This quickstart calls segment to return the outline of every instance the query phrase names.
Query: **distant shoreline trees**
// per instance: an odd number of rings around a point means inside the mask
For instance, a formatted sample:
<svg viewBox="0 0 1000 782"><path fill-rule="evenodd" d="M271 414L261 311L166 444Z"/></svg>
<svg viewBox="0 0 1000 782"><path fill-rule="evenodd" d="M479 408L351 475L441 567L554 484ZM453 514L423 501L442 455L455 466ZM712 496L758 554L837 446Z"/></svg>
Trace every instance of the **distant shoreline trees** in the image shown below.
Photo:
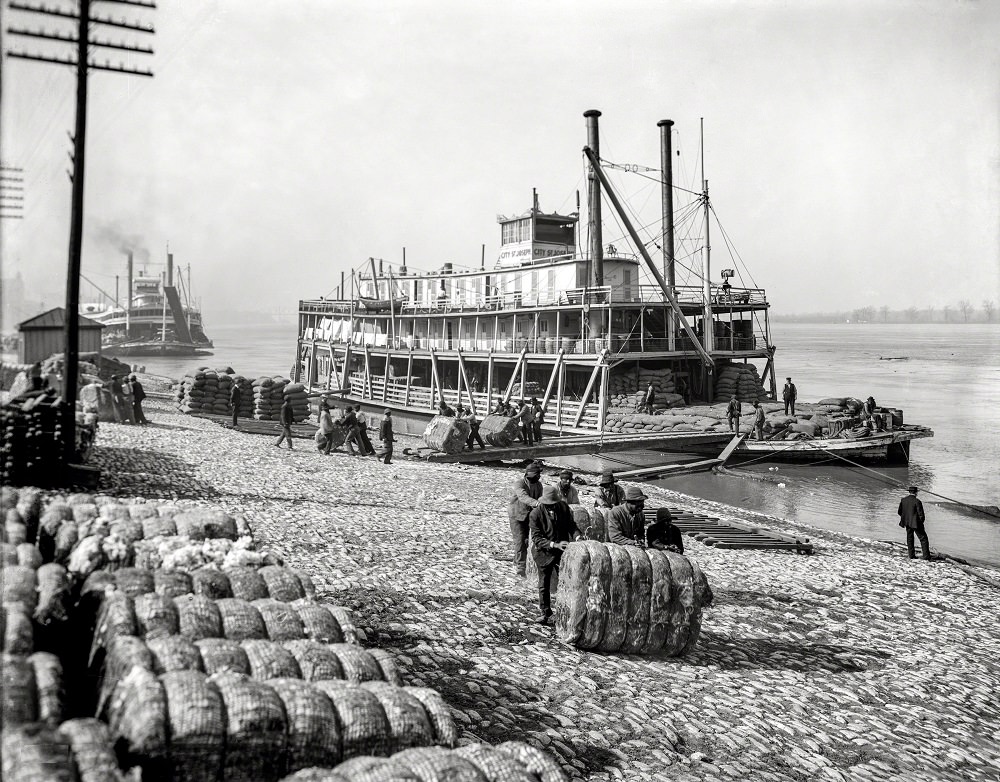
<svg viewBox="0 0 1000 782"><path fill-rule="evenodd" d="M954 304L945 304L938 307L931 305L921 308L914 306L899 310L893 310L887 305L875 306L869 305L848 311L813 313L772 314L771 319L776 322L847 323L900 323L904 324L937 323L963 324L968 323L996 323L997 313L996 304L991 300L984 300L978 309L969 300L962 300Z"/></svg>

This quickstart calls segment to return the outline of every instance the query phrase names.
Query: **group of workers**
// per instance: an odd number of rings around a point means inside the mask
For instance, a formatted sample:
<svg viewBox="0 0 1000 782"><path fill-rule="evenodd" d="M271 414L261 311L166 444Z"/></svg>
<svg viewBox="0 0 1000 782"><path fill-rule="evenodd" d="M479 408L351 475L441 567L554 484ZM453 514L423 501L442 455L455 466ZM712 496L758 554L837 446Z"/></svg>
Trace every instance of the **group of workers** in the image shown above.
<svg viewBox="0 0 1000 782"><path fill-rule="evenodd" d="M729 430L739 434L742 411L742 405L736 394L733 394L727 406L726 414ZM766 414L758 399L753 404L753 416L751 437L758 440L764 440L764 429ZM785 407L785 415L795 415L795 402L797 398L797 390L791 377L787 377L782 393L782 397Z"/></svg>
<svg viewBox="0 0 1000 782"><path fill-rule="evenodd" d="M454 417L460 420L466 421L470 427L470 432L465 445L466 448L472 450L477 442L481 450L485 448L485 444L480 435L480 422L478 417L470 406L466 407L459 403L456 409L451 408L443 399L439 405L438 414L447 417Z"/></svg>
<svg viewBox="0 0 1000 782"><path fill-rule="evenodd" d="M547 624L551 617L551 578L558 570L562 554L570 542L580 539L581 535L574 521L570 506L579 504L579 492L573 484L574 476L570 469L560 471L558 484L545 487L541 481L541 465L534 461L515 484L508 508L515 573L519 577L525 577L528 547L538 572L539 617L535 620L539 624ZM655 521L647 526L644 515L644 504L647 497L638 487L623 488L617 484L612 471L606 470L601 476L594 507L611 509L607 515L608 541L613 544L672 551L683 555L683 541L680 531L672 522L668 508L658 508Z"/></svg>
<svg viewBox="0 0 1000 782"><path fill-rule="evenodd" d="M104 384L110 395L114 414L117 423L145 425L149 423L144 414L142 403L146 396L144 389L134 373L129 375L114 375Z"/></svg>
<svg viewBox="0 0 1000 782"><path fill-rule="evenodd" d="M542 426L544 422L545 409L535 396L528 400L521 399L516 407L510 400L499 400L490 414L517 419L519 424L518 440L526 445L531 446L542 441ZM471 408L459 404L454 410L443 399L438 406L438 415L457 418L467 421L470 425L470 433L465 447L472 450L477 442L482 450L485 445L479 433L480 421Z"/></svg>
<svg viewBox="0 0 1000 782"><path fill-rule="evenodd" d="M334 427L341 427L345 433L344 445L351 456L375 456L385 464L391 464L394 438L391 410L386 409L379 426L379 440L381 444L381 451L376 450L369 436L368 418L360 405L346 405L342 414L328 398L322 398L319 404L319 427L315 436L317 448L327 456L335 449ZM287 398L282 405L280 416L282 432L274 445L280 447L283 441L287 441L289 450L293 449L291 426L294 421L293 406Z"/></svg>

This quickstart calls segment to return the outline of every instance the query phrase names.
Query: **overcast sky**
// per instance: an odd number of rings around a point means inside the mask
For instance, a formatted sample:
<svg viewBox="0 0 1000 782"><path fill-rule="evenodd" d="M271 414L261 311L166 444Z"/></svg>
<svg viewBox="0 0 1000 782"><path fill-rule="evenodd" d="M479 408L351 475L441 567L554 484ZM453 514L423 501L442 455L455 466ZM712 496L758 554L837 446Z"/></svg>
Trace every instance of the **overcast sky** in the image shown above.
<svg viewBox="0 0 1000 782"><path fill-rule="evenodd" d="M156 24L155 55L129 61L155 71L153 80L96 72L90 79L84 274L113 292L115 273L124 274L123 242L161 262L168 242L178 264L189 264L205 309L294 309L298 299L329 294L344 271L374 256L398 263L405 245L410 266L478 265L482 243L491 265L500 245L496 214L527 210L536 186L542 210L570 212L583 189L584 110L601 109L602 157L615 162L659 166L658 119L675 120L676 184L698 189L699 118L704 117L706 169L715 210L755 282L766 289L778 314L888 305L895 309L1000 298L1000 2L776 2L425 2L208 0L160 4L156 13L131 13ZM62 302L69 229L68 132L73 127L74 75L67 68L8 59L4 61L2 136L4 163L26 169L25 219L3 223L3 276L21 271L32 292L54 305ZM658 184L644 177L613 172L622 194L654 232L660 208ZM713 269L733 267L718 229L713 226ZM627 245L606 211L605 240ZM5 21L38 22L4 8ZM8 36L6 47L26 45Z"/></svg>

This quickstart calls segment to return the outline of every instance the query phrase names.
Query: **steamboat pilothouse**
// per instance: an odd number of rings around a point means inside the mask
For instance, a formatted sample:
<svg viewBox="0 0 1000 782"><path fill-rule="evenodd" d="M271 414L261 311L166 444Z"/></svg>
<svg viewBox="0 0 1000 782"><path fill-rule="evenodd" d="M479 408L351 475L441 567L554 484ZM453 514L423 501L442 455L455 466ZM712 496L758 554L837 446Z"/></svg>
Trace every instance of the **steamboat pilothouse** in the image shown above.
<svg viewBox="0 0 1000 782"><path fill-rule="evenodd" d="M644 243L611 185L599 154L598 111L587 111L588 213L585 227L579 215L541 212L536 194L530 210L516 217L500 217L501 245L494 268L486 268L485 253L477 269L442 262L436 270L423 272L398 264L371 259L342 277L334 299L300 300L295 378L310 390L340 395L371 412L393 409L399 431L419 431L442 401L470 406L481 419L501 401L537 398L546 410L543 432L592 433L604 430L612 397L639 391L639 379L654 371L686 389L689 403L710 402L716 395L715 380L722 367L735 362L760 364L761 395L773 399L777 395L765 290L729 284L734 271L724 269L722 285L710 284L707 181L693 203L677 213L706 219L695 255L701 261L693 285L676 285L671 143L671 120L660 121L661 155L662 229ZM621 252L603 242L601 208L607 198L637 254ZM662 245L662 257L654 261L645 245Z"/></svg>

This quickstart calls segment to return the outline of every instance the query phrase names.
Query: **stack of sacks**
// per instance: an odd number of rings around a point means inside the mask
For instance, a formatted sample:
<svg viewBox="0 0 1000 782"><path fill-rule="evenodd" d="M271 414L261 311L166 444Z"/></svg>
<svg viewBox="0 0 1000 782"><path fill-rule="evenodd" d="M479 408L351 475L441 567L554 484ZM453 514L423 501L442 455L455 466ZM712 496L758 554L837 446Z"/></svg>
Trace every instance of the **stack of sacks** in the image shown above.
<svg viewBox="0 0 1000 782"><path fill-rule="evenodd" d="M449 454L457 453L463 450L471 432L471 426L467 421L451 416L436 415L429 422L423 434L423 439L426 445L431 449Z"/></svg>
<svg viewBox="0 0 1000 782"><path fill-rule="evenodd" d="M291 402L294 421L297 423L307 420L310 414L310 407L304 384L298 383L290 383L283 388L283 398Z"/></svg>
<svg viewBox="0 0 1000 782"><path fill-rule="evenodd" d="M713 597L706 578L696 563L681 555L664 551L592 541L569 543L560 563L561 589L556 598L554 613L556 630L561 640L584 649L594 649L605 652L652 653L674 656L683 654L695 647L700 631L702 609L711 604Z"/></svg>
<svg viewBox="0 0 1000 782"><path fill-rule="evenodd" d="M253 415L254 419L276 421L280 420L280 411L283 399L284 382L278 384L274 377L260 377L252 382L253 396ZM283 380L281 377L276 380Z"/></svg>
<svg viewBox="0 0 1000 782"><path fill-rule="evenodd" d="M718 374L715 389L715 402L729 402L734 393L742 403L752 403L767 396L762 384L756 366L752 364L738 364L732 363L725 366Z"/></svg>
<svg viewBox="0 0 1000 782"><path fill-rule="evenodd" d="M648 385L652 383L656 394L653 406L655 411L676 407L684 404L683 397L675 392L673 373L670 368L652 369L641 368L613 374L609 377L608 392L608 412L633 413L643 402Z"/></svg>
<svg viewBox="0 0 1000 782"><path fill-rule="evenodd" d="M220 373L208 367L201 367L196 370L190 371L182 378L177 391L178 406L181 411L187 413L195 412L225 414L228 410L228 396L231 380L223 373L223 377L227 378L224 392L220 384Z"/></svg>
<svg viewBox="0 0 1000 782"><path fill-rule="evenodd" d="M510 447L516 440L520 432L519 418L502 415L490 414L485 417L480 425L480 436L491 445L499 447Z"/></svg>

